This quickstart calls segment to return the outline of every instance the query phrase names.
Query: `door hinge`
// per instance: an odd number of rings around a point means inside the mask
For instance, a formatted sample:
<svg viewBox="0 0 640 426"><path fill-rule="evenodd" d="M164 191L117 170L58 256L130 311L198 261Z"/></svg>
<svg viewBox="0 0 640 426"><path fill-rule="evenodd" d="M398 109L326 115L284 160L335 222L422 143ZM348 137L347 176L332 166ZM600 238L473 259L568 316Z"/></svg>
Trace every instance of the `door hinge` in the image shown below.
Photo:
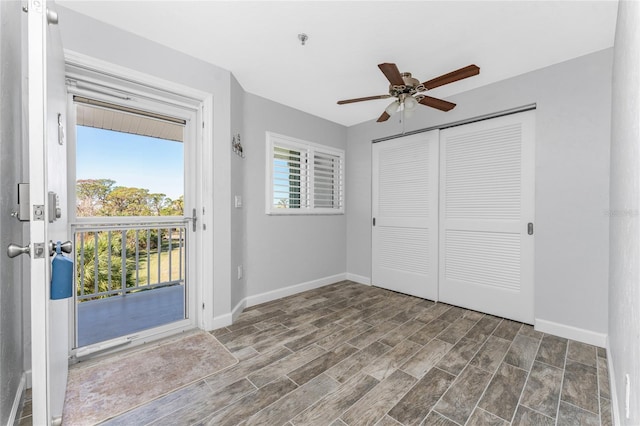
<svg viewBox="0 0 640 426"><path fill-rule="evenodd" d="M375 216L372 220L372 223L374 227L376 224L376 219Z"/></svg>
<svg viewBox="0 0 640 426"><path fill-rule="evenodd" d="M205 303L202 303L202 310L205 310Z"/></svg>
<svg viewBox="0 0 640 426"><path fill-rule="evenodd" d="M534 233L534 224L530 222L527 226L528 235L533 235Z"/></svg>
<svg viewBox="0 0 640 426"><path fill-rule="evenodd" d="M193 208L192 211L192 228L193 232L196 232L197 228L197 212L196 208Z"/></svg>

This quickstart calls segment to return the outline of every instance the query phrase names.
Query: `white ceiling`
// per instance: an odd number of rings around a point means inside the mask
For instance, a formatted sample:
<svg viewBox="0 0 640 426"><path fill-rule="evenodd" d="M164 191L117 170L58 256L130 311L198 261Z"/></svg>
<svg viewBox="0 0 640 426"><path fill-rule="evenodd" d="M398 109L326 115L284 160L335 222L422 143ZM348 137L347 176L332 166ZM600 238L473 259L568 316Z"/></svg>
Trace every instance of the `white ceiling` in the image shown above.
<svg viewBox="0 0 640 426"><path fill-rule="evenodd" d="M377 118L390 100L380 100L337 106L336 100L387 93L388 82L376 66L383 62L395 62L401 72L410 71L421 82L473 63L481 68L480 75L429 91L430 96L446 98L451 95L613 46L617 8L617 1L369 1L83 1L57 0L61 5L196 57L231 71L246 91L347 126ZM297 35L304 32L310 36L305 46L300 45Z"/></svg>

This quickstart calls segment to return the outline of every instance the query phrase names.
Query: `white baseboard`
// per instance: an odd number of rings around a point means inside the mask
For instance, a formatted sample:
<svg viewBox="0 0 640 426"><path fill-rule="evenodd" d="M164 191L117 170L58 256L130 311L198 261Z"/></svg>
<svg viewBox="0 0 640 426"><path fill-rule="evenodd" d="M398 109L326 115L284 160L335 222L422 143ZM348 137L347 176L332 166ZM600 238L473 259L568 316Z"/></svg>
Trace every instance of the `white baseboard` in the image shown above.
<svg viewBox="0 0 640 426"><path fill-rule="evenodd" d="M212 329L213 330L223 327L225 327L232 324L233 320L232 312L227 314L223 314L223 315L216 316L213 318Z"/></svg>
<svg viewBox="0 0 640 426"><path fill-rule="evenodd" d="M371 279L368 277L350 273L346 273L346 279L357 283L367 285L371 285Z"/></svg>
<svg viewBox="0 0 640 426"><path fill-rule="evenodd" d="M601 347L605 347L607 343L607 335L603 333L599 333L592 331L571 326L540 319L535 319L535 324L534 329L538 331L581 342Z"/></svg>
<svg viewBox="0 0 640 426"><path fill-rule="evenodd" d="M343 281L347 279L347 273L342 273L302 283L255 295L249 296L242 301L246 301L246 307L252 306L289 296L305 291L314 289L338 282Z"/></svg>
<svg viewBox="0 0 640 426"><path fill-rule="evenodd" d="M236 305L232 311L231 315L232 317L232 322L235 322L238 317L243 311L246 306L246 299L247 298L243 299Z"/></svg>
<svg viewBox="0 0 640 426"><path fill-rule="evenodd" d="M243 310L246 306L246 298L240 301L233 309L230 314L224 314L213 318L213 326L212 330L231 325L237 318L241 314Z"/></svg>
<svg viewBox="0 0 640 426"><path fill-rule="evenodd" d="M606 350L607 356L608 372L610 384L609 384L611 400L610 401L610 408L612 415L613 425L618 426L621 424L621 414L619 410L617 391L616 380L616 376L614 370L613 359L610 348L609 343L609 339L607 338Z"/></svg>
<svg viewBox="0 0 640 426"><path fill-rule="evenodd" d="M20 404L26 387L27 381L26 373L23 373L16 392L11 410L7 423L8 426L12 426L17 423L16 421L19 415L19 411L21 408Z"/></svg>

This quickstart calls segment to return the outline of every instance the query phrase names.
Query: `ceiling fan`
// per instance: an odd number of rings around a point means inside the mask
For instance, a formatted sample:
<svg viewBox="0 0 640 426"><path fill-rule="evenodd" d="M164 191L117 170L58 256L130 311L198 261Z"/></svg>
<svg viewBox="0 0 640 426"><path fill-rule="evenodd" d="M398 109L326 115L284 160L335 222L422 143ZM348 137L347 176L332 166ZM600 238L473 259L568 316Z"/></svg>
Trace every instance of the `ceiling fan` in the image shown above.
<svg viewBox="0 0 640 426"><path fill-rule="evenodd" d="M457 104L440 99L432 97L419 93L447 84L479 74L480 68L475 65L470 65L421 83L408 72L400 73L395 63L383 63L378 66L389 82L389 94L342 100L336 102L340 105L364 101L390 98L395 96L396 100L389 105L377 120L377 122L383 122L389 119L391 115L399 110L408 111L412 110L419 104L438 109L442 111L448 111L454 108Z"/></svg>

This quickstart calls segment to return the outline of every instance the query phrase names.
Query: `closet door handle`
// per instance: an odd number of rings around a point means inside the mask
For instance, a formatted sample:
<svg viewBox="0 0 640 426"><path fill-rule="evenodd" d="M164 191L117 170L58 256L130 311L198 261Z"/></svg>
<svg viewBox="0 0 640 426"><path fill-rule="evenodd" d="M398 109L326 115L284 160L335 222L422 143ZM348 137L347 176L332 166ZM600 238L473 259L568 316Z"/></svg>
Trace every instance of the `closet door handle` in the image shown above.
<svg viewBox="0 0 640 426"><path fill-rule="evenodd" d="M527 226L528 235L533 235L534 233L534 227L533 223L529 222Z"/></svg>

